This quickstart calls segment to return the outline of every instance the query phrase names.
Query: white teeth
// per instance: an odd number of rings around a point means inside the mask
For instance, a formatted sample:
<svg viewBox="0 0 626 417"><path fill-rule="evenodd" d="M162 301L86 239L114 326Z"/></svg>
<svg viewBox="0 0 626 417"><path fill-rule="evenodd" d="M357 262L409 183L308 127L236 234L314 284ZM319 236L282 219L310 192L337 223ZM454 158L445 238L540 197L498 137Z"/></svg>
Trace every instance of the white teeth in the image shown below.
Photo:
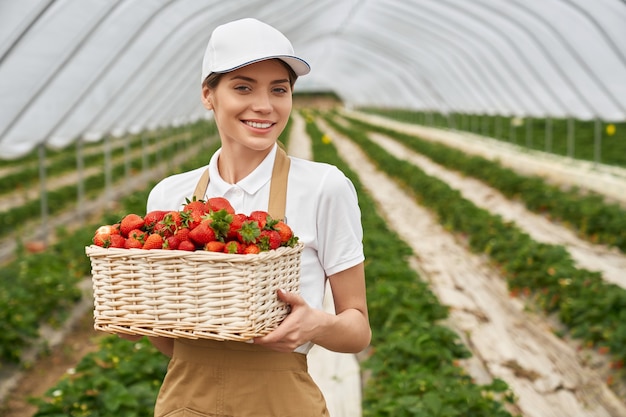
<svg viewBox="0 0 626 417"><path fill-rule="evenodd" d="M250 126L254 128L268 128L273 124L269 123L261 123L249 121L246 121L245 123Z"/></svg>

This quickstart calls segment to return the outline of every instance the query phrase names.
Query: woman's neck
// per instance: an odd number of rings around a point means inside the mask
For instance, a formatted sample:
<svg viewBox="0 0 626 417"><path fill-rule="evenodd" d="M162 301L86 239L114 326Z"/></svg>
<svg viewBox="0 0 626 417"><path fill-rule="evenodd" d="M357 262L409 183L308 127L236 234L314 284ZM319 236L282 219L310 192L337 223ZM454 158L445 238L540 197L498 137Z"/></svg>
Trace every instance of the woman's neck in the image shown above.
<svg viewBox="0 0 626 417"><path fill-rule="evenodd" d="M235 184L245 178L259 166L273 148L271 147L266 150L259 151L244 147L236 147L222 146L218 160L218 168L221 178L226 182L230 184Z"/></svg>

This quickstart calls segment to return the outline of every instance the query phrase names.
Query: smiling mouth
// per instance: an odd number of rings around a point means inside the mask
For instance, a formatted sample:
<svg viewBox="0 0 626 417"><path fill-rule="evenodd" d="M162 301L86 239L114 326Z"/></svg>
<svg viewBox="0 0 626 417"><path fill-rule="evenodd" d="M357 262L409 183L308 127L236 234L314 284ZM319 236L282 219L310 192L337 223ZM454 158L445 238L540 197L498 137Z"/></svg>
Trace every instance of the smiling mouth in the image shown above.
<svg viewBox="0 0 626 417"><path fill-rule="evenodd" d="M269 122L264 122L244 121L244 123L251 127L256 128L265 129L270 127L274 124Z"/></svg>

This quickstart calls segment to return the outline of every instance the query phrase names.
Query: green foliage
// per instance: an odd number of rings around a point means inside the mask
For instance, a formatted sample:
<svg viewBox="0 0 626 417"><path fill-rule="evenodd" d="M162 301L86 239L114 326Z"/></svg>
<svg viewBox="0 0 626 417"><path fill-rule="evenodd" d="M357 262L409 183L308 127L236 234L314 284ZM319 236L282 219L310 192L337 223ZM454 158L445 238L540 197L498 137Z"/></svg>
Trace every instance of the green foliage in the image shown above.
<svg viewBox="0 0 626 417"><path fill-rule="evenodd" d="M53 246L44 253L36 254L21 253L18 260L0 269L0 357L2 361L17 362L24 347L37 337L39 325L43 323L57 325L64 321L67 313L82 296L77 285L89 271L88 265L75 261L85 256L76 252L76 247L65 247L61 243Z"/></svg>
<svg viewBox="0 0 626 417"><path fill-rule="evenodd" d="M47 391L43 397L30 400L38 409L34 417L78 416L101 417L109 416L122 417L152 417L157 392L165 374L167 366L167 358L155 349L145 338L135 343L113 336L109 336L100 341L99 350L84 357L73 371L67 374L52 388Z"/></svg>

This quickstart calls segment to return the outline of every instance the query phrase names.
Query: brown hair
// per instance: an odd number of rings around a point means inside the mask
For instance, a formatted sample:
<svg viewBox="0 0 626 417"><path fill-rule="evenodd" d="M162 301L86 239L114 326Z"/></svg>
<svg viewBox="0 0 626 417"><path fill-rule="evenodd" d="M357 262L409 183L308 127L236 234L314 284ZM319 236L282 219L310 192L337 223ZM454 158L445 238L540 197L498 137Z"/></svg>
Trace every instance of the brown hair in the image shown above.
<svg viewBox="0 0 626 417"><path fill-rule="evenodd" d="M202 83L202 87L207 87L210 89L215 89L218 85L221 79L226 73L217 73L213 72L208 75ZM282 64L286 68L288 72L289 80L292 90L298 77L294 70L285 62L279 59L275 58L275 60Z"/></svg>

